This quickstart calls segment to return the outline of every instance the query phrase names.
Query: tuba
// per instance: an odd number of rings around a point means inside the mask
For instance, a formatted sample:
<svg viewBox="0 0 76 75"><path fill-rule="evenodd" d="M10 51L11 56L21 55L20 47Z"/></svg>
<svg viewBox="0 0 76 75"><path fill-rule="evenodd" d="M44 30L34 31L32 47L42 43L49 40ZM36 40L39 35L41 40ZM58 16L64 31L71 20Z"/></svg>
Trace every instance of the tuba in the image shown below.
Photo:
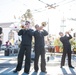
<svg viewBox="0 0 76 75"><path fill-rule="evenodd" d="M46 22L42 22L41 24L44 28L47 24Z"/></svg>

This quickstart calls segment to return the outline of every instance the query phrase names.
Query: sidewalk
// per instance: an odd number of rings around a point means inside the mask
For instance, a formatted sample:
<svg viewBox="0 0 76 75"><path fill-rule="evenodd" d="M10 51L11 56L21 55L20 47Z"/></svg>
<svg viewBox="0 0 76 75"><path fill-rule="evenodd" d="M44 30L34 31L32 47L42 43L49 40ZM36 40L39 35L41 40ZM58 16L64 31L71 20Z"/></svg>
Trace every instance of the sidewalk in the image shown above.
<svg viewBox="0 0 76 75"><path fill-rule="evenodd" d="M75 68L73 69L68 67L67 64L67 60L66 58L65 66L62 68L60 68L60 66L61 56L50 56L49 61L46 60L46 67L47 73L46 74L41 72L40 69L40 67L38 73L35 73L34 71L34 67L33 62L31 63L30 74L29 75L76 75L76 57L73 57L72 59L72 63ZM0 75L28 75L26 74L23 73L24 69L24 67L22 67L22 70L18 73L14 74L13 71L15 69L17 62L17 56L0 56ZM40 66L40 62L39 60L39 64Z"/></svg>

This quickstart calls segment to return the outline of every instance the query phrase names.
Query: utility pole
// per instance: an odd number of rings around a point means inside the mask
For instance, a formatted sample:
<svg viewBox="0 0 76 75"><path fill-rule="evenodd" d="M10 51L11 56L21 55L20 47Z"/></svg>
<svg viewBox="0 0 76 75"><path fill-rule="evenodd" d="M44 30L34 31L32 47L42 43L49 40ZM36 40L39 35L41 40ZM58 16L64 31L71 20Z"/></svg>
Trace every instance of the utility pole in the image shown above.
<svg viewBox="0 0 76 75"><path fill-rule="evenodd" d="M49 32L49 17L48 19L48 34Z"/></svg>
<svg viewBox="0 0 76 75"><path fill-rule="evenodd" d="M64 34L64 28L66 27L65 22L66 21L64 17L64 13L63 12L63 17L61 21L62 23L63 24L59 27L61 27L61 30Z"/></svg>

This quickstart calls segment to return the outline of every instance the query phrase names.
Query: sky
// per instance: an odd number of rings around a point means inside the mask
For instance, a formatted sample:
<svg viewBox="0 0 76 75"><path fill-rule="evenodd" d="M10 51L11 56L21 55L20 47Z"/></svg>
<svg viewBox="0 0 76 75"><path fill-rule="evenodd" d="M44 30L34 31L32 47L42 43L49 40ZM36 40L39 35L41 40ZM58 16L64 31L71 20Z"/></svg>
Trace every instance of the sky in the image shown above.
<svg viewBox="0 0 76 75"><path fill-rule="evenodd" d="M13 20L14 19L14 15L17 17L22 15L27 9L32 9L30 10L38 9L42 7L42 3L39 2L40 1L35 0L37 1L33 0L0 0L0 22L4 22ZM39 5L38 6L38 2L41 4ZM35 8L35 6L36 6L36 7ZM40 7L39 8L39 6L40 6Z"/></svg>
<svg viewBox="0 0 76 75"><path fill-rule="evenodd" d="M33 16L35 20L35 24L41 24L41 22L46 21L48 23L46 27L46 28L49 32L51 34L58 34L58 32L62 30L63 31L70 30L68 29L74 28L74 32L75 30L76 21L70 20L68 19L71 18L76 18L76 0L39 0L41 1L37 0L0 0L0 23L6 22L10 22L15 21L14 16L14 14L17 18L26 12L27 9L31 9L31 10L33 14ZM49 4L52 5L50 4L54 4L57 6L54 10L53 8L51 9L46 8L45 9L46 5L45 3ZM64 24L62 21L64 17L65 22L64 20ZM62 28L62 26L63 25L66 27Z"/></svg>

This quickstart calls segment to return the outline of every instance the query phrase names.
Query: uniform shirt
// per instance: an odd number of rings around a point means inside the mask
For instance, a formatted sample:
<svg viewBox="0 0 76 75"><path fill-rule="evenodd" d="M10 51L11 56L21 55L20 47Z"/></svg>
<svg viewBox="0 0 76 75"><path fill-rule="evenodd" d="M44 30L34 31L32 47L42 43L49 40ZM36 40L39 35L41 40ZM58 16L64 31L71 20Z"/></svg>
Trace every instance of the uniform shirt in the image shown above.
<svg viewBox="0 0 76 75"><path fill-rule="evenodd" d="M60 38L60 40L63 44L63 49L67 51L71 51L71 45L69 41L72 37L69 33L69 36L64 35L66 36Z"/></svg>
<svg viewBox="0 0 76 75"><path fill-rule="evenodd" d="M46 30L40 31L36 30L34 33L35 42L35 46L44 46L45 45L44 40L44 36L48 35L48 32Z"/></svg>
<svg viewBox="0 0 76 75"><path fill-rule="evenodd" d="M22 39L21 44L22 45L31 45L32 38L33 34L33 30L31 29L28 30L22 29L18 32L19 37L20 35Z"/></svg>

